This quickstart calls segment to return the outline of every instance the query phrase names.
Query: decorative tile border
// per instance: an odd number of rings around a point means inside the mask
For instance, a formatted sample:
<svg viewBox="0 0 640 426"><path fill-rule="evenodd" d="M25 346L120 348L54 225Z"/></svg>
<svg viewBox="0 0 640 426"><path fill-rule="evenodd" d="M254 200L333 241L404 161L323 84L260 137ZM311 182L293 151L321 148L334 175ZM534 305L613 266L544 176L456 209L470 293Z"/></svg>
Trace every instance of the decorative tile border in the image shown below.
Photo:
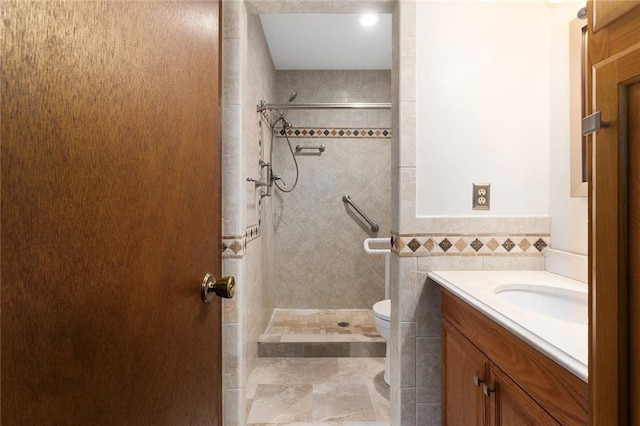
<svg viewBox="0 0 640 426"><path fill-rule="evenodd" d="M246 236L223 236L221 245L222 251L222 259L241 259L244 255L246 251Z"/></svg>
<svg viewBox="0 0 640 426"><path fill-rule="evenodd" d="M260 224L247 226L245 236L223 236L221 245L222 251L222 259L242 259L246 251L247 244L261 236L261 229Z"/></svg>
<svg viewBox="0 0 640 426"><path fill-rule="evenodd" d="M505 234L501 235L489 234L451 234L435 233L401 234L392 233L391 239L392 251L401 257L450 256L511 256L515 255L534 256L543 256L550 243L550 234ZM261 236L261 228L260 224L248 226L244 236L223 236L222 247L222 257L228 259L241 259L245 254L247 244Z"/></svg>
<svg viewBox="0 0 640 426"><path fill-rule="evenodd" d="M413 234L394 234L392 236L392 251L402 257L447 256L508 256L512 255L541 256L550 244L550 234L506 234L502 235L486 234L449 234L435 233Z"/></svg>
<svg viewBox="0 0 640 426"><path fill-rule="evenodd" d="M261 229L260 224L256 224L250 226L246 228L246 234L245 232L246 242L248 243L254 240L260 236L261 234Z"/></svg>
<svg viewBox="0 0 640 426"><path fill-rule="evenodd" d="M371 139L384 139L391 138L391 128L321 128L315 127L311 128L293 127L286 130L286 135L291 138L348 138ZM279 132L278 137L284 137L285 133L284 129Z"/></svg>

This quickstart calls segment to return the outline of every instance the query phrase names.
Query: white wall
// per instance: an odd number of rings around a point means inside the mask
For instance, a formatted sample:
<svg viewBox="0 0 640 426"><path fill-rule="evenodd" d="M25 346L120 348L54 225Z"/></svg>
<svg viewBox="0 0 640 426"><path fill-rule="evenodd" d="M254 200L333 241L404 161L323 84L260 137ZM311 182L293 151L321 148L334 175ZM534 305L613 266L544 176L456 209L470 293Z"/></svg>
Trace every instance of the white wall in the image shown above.
<svg viewBox="0 0 640 426"><path fill-rule="evenodd" d="M416 63L417 71L416 203L417 216L447 215L545 215L549 213L550 17L550 8L542 1L513 2L431 1L417 3ZM491 208L489 212L471 210L472 186L474 182L491 184Z"/></svg>
<svg viewBox="0 0 640 426"><path fill-rule="evenodd" d="M551 52L551 92L550 139L551 145L550 166L550 204L552 247L556 249L581 254L587 254L587 197L570 198L570 176L569 159L570 155L569 134L569 23L576 18L577 11L584 6L584 2L573 1L553 7L551 13L551 33L552 37Z"/></svg>

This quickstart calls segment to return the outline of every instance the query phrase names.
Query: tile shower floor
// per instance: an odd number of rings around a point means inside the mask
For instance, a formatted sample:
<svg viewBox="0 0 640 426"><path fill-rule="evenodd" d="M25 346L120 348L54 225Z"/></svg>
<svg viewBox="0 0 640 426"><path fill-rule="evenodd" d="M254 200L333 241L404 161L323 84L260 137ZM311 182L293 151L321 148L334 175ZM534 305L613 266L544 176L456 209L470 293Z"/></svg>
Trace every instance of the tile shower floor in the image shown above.
<svg viewBox="0 0 640 426"><path fill-rule="evenodd" d="M384 358L326 358L259 358L256 366L250 375L247 388L247 425L346 426L389 426L389 387L383 382Z"/></svg>
<svg viewBox="0 0 640 426"><path fill-rule="evenodd" d="M258 352L260 357L383 357L385 353L385 341L378 333L375 327L372 311L368 309L329 309L323 310L301 309L276 309L267 329L260 337L258 345Z"/></svg>
<svg viewBox="0 0 640 426"><path fill-rule="evenodd" d="M342 335L352 335L379 336L376 330L372 312L368 309L276 309L265 334L294 335L323 335L327 334ZM343 326L337 325L344 322L348 324Z"/></svg>

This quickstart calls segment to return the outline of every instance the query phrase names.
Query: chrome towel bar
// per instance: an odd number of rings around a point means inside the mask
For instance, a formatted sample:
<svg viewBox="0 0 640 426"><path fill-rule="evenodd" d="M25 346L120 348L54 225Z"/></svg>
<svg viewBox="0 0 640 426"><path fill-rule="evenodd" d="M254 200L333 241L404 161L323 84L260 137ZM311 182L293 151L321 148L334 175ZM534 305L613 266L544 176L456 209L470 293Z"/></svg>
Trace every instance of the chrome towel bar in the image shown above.
<svg viewBox="0 0 640 426"><path fill-rule="evenodd" d="M296 104L268 104L263 99L257 107L257 111L260 112L267 110L305 110L328 109L391 109L391 103L356 103L352 102L344 103L318 103Z"/></svg>
<svg viewBox="0 0 640 426"><path fill-rule="evenodd" d="M295 148L296 152L300 152L304 150L317 150L321 153L325 151L326 150L326 146L325 145L315 146L305 146L297 145Z"/></svg>
<svg viewBox="0 0 640 426"><path fill-rule="evenodd" d="M345 194L342 198L343 202L350 205L369 225L372 232L378 232L379 230L379 225L375 223L356 205L351 199L349 195Z"/></svg>

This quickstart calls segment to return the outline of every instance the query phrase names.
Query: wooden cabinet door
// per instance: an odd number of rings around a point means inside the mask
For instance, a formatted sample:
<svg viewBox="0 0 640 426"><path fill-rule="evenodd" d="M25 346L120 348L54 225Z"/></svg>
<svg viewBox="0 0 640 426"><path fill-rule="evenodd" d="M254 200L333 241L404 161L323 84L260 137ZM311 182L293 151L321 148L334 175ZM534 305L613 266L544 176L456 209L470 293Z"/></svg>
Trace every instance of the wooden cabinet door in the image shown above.
<svg viewBox="0 0 640 426"><path fill-rule="evenodd" d="M442 402L443 424L460 426L481 425L485 424L485 403L481 385L488 379L488 359L456 331L443 320L442 337L442 387Z"/></svg>
<svg viewBox="0 0 640 426"><path fill-rule="evenodd" d="M550 415L503 372L493 364L490 368L490 375L491 383L488 400L490 405L489 412L489 420L488 424L493 425L516 426L530 426L559 425L559 423Z"/></svg>
<svg viewBox="0 0 640 426"><path fill-rule="evenodd" d="M640 5L640 0L593 0L593 8L592 19L594 32L597 32Z"/></svg>
<svg viewBox="0 0 640 426"><path fill-rule="evenodd" d="M221 374L220 299L204 305L200 298L200 284L206 272L220 273L219 45L219 6L217 2L15 2L0 5L1 187L1 297L1 421L3 425L221 425Z"/></svg>

